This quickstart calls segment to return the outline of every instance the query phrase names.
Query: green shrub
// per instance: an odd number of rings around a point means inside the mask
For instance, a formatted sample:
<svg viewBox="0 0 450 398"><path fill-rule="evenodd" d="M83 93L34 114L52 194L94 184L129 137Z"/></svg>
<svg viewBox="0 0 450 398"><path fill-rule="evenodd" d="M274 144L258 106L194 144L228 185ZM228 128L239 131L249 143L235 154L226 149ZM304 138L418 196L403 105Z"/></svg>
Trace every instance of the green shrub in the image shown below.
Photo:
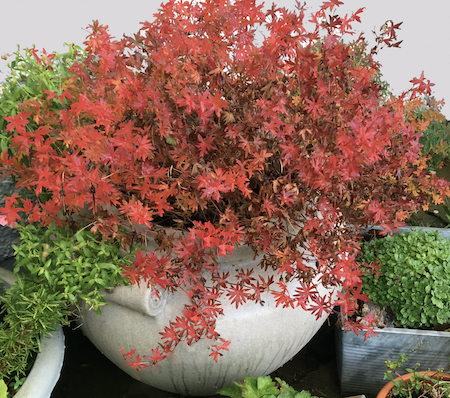
<svg viewBox="0 0 450 398"><path fill-rule="evenodd" d="M277 398L318 398L312 396L309 392L304 390L300 392L296 391L295 389L279 378L275 378L275 382L270 376L259 376L257 379L253 377L247 377L243 382L235 383L233 386L221 389L219 394L233 398Z"/></svg>
<svg viewBox="0 0 450 398"><path fill-rule="evenodd" d="M14 246L16 259L14 271L17 277L17 282L0 295L1 316L0 323L0 380L5 381L11 393L20 387L36 354L40 349L40 338L46 336L60 325L68 324L70 316L82 300L96 312L100 312L100 306L106 304L103 290L118 285L127 283L122 274L121 264L131 266L132 255L123 256L118 243L114 244L105 242L99 234L94 234L84 229L75 233L67 229L51 227L45 228L29 225L18 227L20 234L19 244Z"/></svg>
<svg viewBox="0 0 450 398"><path fill-rule="evenodd" d="M13 137L12 133L5 130L8 123L4 117L16 115L25 103L35 101L42 102L47 90L57 95L51 100L51 110L56 111L64 108L67 103L67 99L63 97L59 98L58 95L62 95L66 89L72 75L70 68L76 62L80 62L84 57L84 51L78 46L66 44L69 52L47 54L46 52L40 53L34 48L21 51L20 48L13 54L13 58L8 64L9 71L6 80L1 84L0 95L0 152L9 148L9 139ZM35 130L38 125L34 119L32 126Z"/></svg>
<svg viewBox="0 0 450 398"><path fill-rule="evenodd" d="M450 158L450 127L447 120L434 121L428 125L419 142L423 145L422 153L429 158L428 164L431 169L436 170L443 161Z"/></svg>
<svg viewBox="0 0 450 398"><path fill-rule="evenodd" d="M444 324L450 322L450 240L444 238L435 230L424 232L418 228L410 232L406 232L369 241L363 244L360 262L372 263L377 260L381 263L378 277L372 273L364 274L363 292L368 294L369 298L381 306L390 305L395 315L395 325L410 328L421 328Z"/></svg>

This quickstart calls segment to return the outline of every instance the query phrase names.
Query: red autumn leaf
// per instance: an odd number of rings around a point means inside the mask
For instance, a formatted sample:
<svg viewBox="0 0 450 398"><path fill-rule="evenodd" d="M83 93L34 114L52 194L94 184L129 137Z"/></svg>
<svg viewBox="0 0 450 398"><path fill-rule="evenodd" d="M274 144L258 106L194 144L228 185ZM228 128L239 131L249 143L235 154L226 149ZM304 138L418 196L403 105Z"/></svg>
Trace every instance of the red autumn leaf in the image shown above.
<svg viewBox="0 0 450 398"><path fill-rule="evenodd" d="M364 336L364 341L365 341L373 335L373 336L378 337L377 333L375 332L373 327L372 326L377 320L374 316L373 312L372 311L362 320L363 324L365 324L367 328L365 333Z"/></svg>
<svg viewBox="0 0 450 398"><path fill-rule="evenodd" d="M232 287L228 288L227 296L231 298L231 304L235 304L236 308L245 303L249 295L249 289L245 288L239 284L237 284Z"/></svg>
<svg viewBox="0 0 450 398"><path fill-rule="evenodd" d="M208 152L213 150L217 150L217 147L212 143L216 140L214 136L208 137L205 139L199 134L197 135L199 143L199 144L195 145L200 149L200 157L201 157L208 153Z"/></svg>
<svg viewBox="0 0 450 398"><path fill-rule="evenodd" d="M341 2L343 1L335 0L331 0L323 3L322 8L330 8L330 10L333 10L334 7L339 6L345 3Z"/></svg>
<svg viewBox="0 0 450 398"><path fill-rule="evenodd" d="M137 148L136 149L135 155L137 159L141 160L145 160L151 157L151 151L155 149L150 140L149 137L145 136L137 136L135 139L137 143L136 144Z"/></svg>
<svg viewBox="0 0 450 398"><path fill-rule="evenodd" d="M165 343L166 345L171 346L174 344L176 345L178 343L179 339L179 333L175 330L173 326L169 326L168 328L167 325L164 329L164 332L159 332L162 337L162 339L167 340Z"/></svg>
<svg viewBox="0 0 450 398"><path fill-rule="evenodd" d="M23 209L19 209L17 198L20 196L14 192L11 196L4 197L5 203L4 207L0 208L1 213L4 215L3 220L8 225L13 225L17 221L22 219L18 213Z"/></svg>
<svg viewBox="0 0 450 398"><path fill-rule="evenodd" d="M183 94L183 98L176 99L176 103L181 106L186 106L186 108L184 112L191 115L192 111L197 109L196 96L186 91Z"/></svg>
<svg viewBox="0 0 450 398"><path fill-rule="evenodd" d="M228 105L228 101L224 100L220 91L216 91L214 95L210 99L212 106L212 108L217 116L218 118L222 114L222 110L227 108Z"/></svg>
<svg viewBox="0 0 450 398"><path fill-rule="evenodd" d="M220 350L224 350L228 351L228 346L230 343L230 341L227 341L223 339L219 339L223 342L223 344L219 346L220 345L213 345L211 346L215 348L219 351Z"/></svg>
<svg viewBox="0 0 450 398"><path fill-rule="evenodd" d="M126 360L125 365L131 367L132 369L139 370L139 369L148 367L149 365L143 362L139 354L137 354L135 358L135 360L129 359L130 360Z"/></svg>
<svg viewBox="0 0 450 398"><path fill-rule="evenodd" d="M132 359L136 352L136 349L133 349L129 351L126 353L124 353L124 348L123 346L120 350L121 355L125 358L128 359Z"/></svg>
<svg viewBox="0 0 450 398"><path fill-rule="evenodd" d="M331 313L330 302L329 297L317 295L312 298L313 303L310 306L312 314L316 314L316 319L320 319L324 314Z"/></svg>
<svg viewBox="0 0 450 398"><path fill-rule="evenodd" d="M199 180L198 188L202 189L202 193L201 198L212 198L219 202L221 193L225 193L230 191L231 187L226 183L226 175L221 168L215 171L208 174L203 173L196 178Z"/></svg>
<svg viewBox="0 0 450 398"><path fill-rule="evenodd" d="M30 111L28 112L20 112L19 114L12 116L5 116L4 119L9 122L5 130L9 132L14 132L14 128L15 129L17 133L25 133L25 127L29 122L28 118L31 116L32 112Z"/></svg>
<svg viewBox="0 0 450 398"><path fill-rule="evenodd" d="M212 352L208 355L211 356L212 356L215 363L216 362L217 364L219 356L222 356L223 354L216 350L212 350Z"/></svg>
<svg viewBox="0 0 450 398"><path fill-rule="evenodd" d="M378 200L374 199L373 199L369 205L368 210L373 214L373 218L375 223L379 223L381 221L385 221L386 217L386 213L385 210L382 205Z"/></svg>
<svg viewBox="0 0 450 398"><path fill-rule="evenodd" d="M124 267L124 269L122 272L122 273L127 280L129 280L134 286L134 284L139 285L140 277L141 279L141 274L138 270L133 267Z"/></svg>
<svg viewBox="0 0 450 398"><path fill-rule="evenodd" d="M278 287L282 290L273 291L272 293L275 298L277 308L280 304L283 308L292 307L290 308L295 308L294 300L293 299L289 293L285 283L281 282L277 282Z"/></svg>
<svg viewBox="0 0 450 398"><path fill-rule="evenodd" d="M152 365L156 365L162 360L166 358L166 357L165 353L162 352L160 347L155 348L157 349L152 349L152 355L150 356L144 355L143 358L149 361Z"/></svg>

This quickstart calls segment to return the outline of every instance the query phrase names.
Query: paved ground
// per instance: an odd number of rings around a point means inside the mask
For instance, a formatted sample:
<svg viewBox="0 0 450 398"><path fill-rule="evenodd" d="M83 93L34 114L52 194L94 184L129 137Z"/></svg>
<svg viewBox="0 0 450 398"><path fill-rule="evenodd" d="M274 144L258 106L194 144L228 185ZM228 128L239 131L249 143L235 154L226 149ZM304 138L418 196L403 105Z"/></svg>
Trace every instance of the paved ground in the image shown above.
<svg viewBox="0 0 450 398"><path fill-rule="evenodd" d="M54 398L180 398L175 394L166 392L153 388L133 379L115 366L105 357L85 338L80 330L73 330L66 327L66 357L61 377L51 397ZM324 325L310 343L283 367L271 375L281 378L298 390L307 389L313 394L326 398L342 398L339 389L335 358L333 330L332 326Z"/></svg>

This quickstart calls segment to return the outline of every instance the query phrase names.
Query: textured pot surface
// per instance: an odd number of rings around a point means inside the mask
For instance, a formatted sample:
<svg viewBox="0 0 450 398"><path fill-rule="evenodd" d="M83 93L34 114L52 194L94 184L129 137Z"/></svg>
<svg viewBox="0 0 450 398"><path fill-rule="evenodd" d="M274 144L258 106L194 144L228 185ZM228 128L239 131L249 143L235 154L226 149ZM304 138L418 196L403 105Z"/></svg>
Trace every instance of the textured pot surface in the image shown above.
<svg viewBox="0 0 450 398"><path fill-rule="evenodd" d="M41 340L41 351L38 355L32 368L24 383L13 398L50 398L53 390L59 378L64 360L65 344L64 334L61 328L56 331L52 332L52 336ZM4 281L8 285L15 283L15 277L13 273L0 267L0 280Z"/></svg>
<svg viewBox="0 0 450 398"><path fill-rule="evenodd" d="M107 296L108 305L102 308L102 315L98 316L94 312L83 310L82 315L82 330L91 341L114 363L133 377L159 389L183 395L213 395L221 388L250 375L256 376L268 374L280 367L289 360L308 343L324 322L326 317L317 320L314 315L299 308L276 308L274 299L270 294L262 295L262 304L246 303L237 309L225 297L222 301L225 314L217 319L217 330L223 338L231 341L228 351L215 363L210 355L211 346L218 343L206 339L190 346L184 343L179 344L172 355L155 366L136 371L126 365L120 353L122 347L127 351L135 348L140 355L151 354L151 349L157 347L160 340L159 332L180 314L183 307L186 302L184 293L164 294L161 301L152 299L148 288L134 286L122 286ZM255 261L250 261L252 252L241 248L236 255L228 256L221 266L224 271L242 268L254 267ZM290 289L294 290L295 284L291 282Z"/></svg>
<svg viewBox="0 0 450 398"><path fill-rule="evenodd" d="M420 374L430 376L428 377L434 378L446 381L450 381L450 374L431 371L421 371ZM381 389L376 398L386 398L391 391L394 386L393 382L391 381L388 383ZM396 381L401 380L407 381L415 374L413 373L409 373L396 378L395 379Z"/></svg>
<svg viewBox="0 0 450 398"><path fill-rule="evenodd" d="M52 337L41 339L41 351L37 357L35 362L26 380L14 397L15 398L50 398L53 390L59 379L64 359L65 343L64 334L61 328L56 331L52 332Z"/></svg>

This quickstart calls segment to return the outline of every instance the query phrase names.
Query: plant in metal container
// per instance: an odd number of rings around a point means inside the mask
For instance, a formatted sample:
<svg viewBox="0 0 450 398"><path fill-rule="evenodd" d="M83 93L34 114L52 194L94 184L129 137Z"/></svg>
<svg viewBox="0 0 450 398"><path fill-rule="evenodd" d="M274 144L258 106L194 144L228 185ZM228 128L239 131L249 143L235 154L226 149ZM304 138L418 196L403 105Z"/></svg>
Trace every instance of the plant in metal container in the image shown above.
<svg viewBox="0 0 450 398"><path fill-rule="evenodd" d="M361 387L366 395L375 395L382 385L382 377L385 367L384 362L387 355L400 354L406 350L412 350L422 341L427 343L426 348L421 348L414 354L424 368L437 369L447 366L450 353L450 306L450 295L448 289L450 282L450 232L446 229L422 228L416 227L412 228L402 227L398 233L391 236L383 236L379 234L380 230L371 230L367 241L362 244L361 254L358 260L364 269L363 286L362 291L368 295L370 301L360 304L362 315L375 327L374 332L377 336L365 341L362 336L357 336L339 329L337 333L338 360L341 388L345 394L357 393ZM405 359L401 372L414 366ZM370 377L364 375L370 370Z"/></svg>

